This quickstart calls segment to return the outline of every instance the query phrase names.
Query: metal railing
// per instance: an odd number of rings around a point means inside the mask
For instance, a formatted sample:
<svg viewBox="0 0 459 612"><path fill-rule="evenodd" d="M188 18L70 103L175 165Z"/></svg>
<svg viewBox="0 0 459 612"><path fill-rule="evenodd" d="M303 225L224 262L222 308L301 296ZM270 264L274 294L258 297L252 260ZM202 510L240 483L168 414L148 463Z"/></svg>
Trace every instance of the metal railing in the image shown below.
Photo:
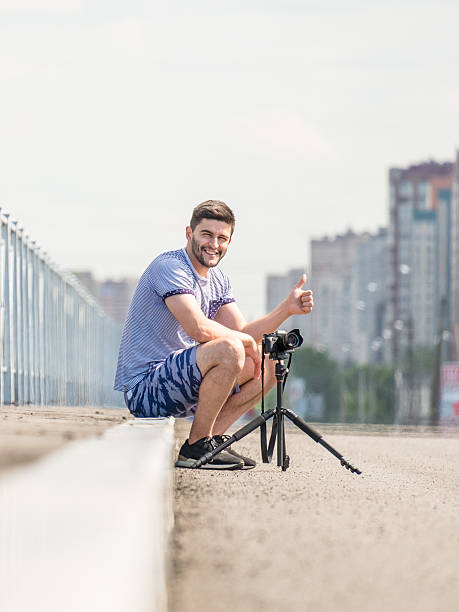
<svg viewBox="0 0 459 612"><path fill-rule="evenodd" d="M71 405L122 405L122 395L112 390L115 365L121 333L120 326L108 317L99 305L74 275L59 268L24 231L0 209L0 404Z"/></svg>

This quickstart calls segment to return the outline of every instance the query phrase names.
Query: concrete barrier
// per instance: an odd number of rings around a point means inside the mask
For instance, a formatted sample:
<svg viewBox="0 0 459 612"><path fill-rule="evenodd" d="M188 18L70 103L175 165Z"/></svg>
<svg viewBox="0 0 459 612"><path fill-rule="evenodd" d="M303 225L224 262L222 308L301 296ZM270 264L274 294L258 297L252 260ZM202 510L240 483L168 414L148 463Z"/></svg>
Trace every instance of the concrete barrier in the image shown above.
<svg viewBox="0 0 459 612"><path fill-rule="evenodd" d="M143 419L128 422L108 430L102 438L93 438L69 444L63 449L26 468L14 470L0 480L0 610L7 612L139 612L165 611L166 607L166 562L167 540L173 522L172 499L172 458L174 419Z"/></svg>

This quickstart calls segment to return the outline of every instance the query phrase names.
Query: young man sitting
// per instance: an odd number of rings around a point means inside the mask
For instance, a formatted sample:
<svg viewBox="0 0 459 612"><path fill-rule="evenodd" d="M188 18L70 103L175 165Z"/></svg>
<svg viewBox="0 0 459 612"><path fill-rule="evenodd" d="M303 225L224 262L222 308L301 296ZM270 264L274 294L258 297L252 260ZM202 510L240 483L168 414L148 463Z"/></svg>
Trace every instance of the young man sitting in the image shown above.
<svg viewBox="0 0 459 612"><path fill-rule="evenodd" d="M223 442L228 428L259 401L261 394L260 370L261 366L260 342L264 334L274 332L290 315L310 313L313 307L312 291L301 289L307 280L304 274L281 303L270 313L248 324L236 304L228 277L218 266L230 244L235 224L234 212L222 201L210 200L196 206L186 231L186 248L160 254L146 269L139 282L132 300L123 332L115 381L115 389L123 391L128 408L135 417L151 417L168 416L181 417L194 416L189 436L180 449L176 467L191 467L194 461ZM236 469L255 466L255 461L228 447L216 455L203 469ZM265 393L275 384L273 365L270 361L265 380Z"/></svg>

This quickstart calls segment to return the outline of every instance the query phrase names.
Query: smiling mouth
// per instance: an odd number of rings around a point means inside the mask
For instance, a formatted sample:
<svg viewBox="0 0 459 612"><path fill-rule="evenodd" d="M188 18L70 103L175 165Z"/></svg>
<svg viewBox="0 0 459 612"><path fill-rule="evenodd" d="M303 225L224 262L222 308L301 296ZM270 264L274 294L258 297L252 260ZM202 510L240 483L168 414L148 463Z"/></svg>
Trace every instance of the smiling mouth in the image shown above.
<svg viewBox="0 0 459 612"><path fill-rule="evenodd" d="M210 256L218 256L219 254L219 252L217 251L212 251L205 248L204 247L203 252Z"/></svg>

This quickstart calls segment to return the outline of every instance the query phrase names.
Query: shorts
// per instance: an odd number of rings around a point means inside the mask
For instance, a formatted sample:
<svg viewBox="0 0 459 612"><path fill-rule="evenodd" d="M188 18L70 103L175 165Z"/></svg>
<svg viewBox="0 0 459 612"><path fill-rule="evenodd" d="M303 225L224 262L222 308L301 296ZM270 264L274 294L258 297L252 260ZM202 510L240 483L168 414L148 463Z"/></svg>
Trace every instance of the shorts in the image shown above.
<svg viewBox="0 0 459 612"><path fill-rule="evenodd" d="M144 379L138 383L135 387L124 394L126 404L133 416L141 418L152 418L173 416L178 418L192 416L196 409L202 376L196 361L196 353L197 345L187 349L181 349L170 354L165 361L156 363L151 366Z"/></svg>

